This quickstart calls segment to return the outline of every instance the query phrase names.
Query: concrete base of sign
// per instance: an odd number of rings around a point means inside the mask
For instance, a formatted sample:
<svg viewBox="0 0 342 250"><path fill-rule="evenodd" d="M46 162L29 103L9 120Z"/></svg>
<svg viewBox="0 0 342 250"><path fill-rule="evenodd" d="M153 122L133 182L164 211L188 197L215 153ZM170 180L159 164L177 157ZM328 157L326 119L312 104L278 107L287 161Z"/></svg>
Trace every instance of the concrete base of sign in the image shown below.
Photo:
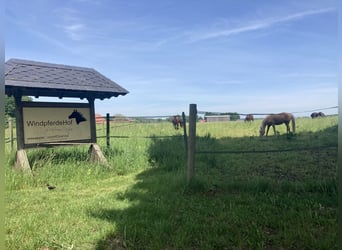
<svg viewBox="0 0 342 250"><path fill-rule="evenodd" d="M20 170L29 171L31 172L30 164L29 163L26 152L24 149L22 149L17 151L17 155L15 164L15 168Z"/></svg>
<svg viewBox="0 0 342 250"><path fill-rule="evenodd" d="M96 143L92 143L89 150L90 154L90 161L94 163L98 163L106 165L108 165L108 163L99 146Z"/></svg>

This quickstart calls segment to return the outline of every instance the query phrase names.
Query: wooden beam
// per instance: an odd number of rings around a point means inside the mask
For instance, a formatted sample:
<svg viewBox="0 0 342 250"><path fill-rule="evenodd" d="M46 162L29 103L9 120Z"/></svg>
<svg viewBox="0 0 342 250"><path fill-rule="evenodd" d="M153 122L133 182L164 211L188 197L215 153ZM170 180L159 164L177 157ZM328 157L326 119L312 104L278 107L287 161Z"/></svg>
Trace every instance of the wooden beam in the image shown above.
<svg viewBox="0 0 342 250"><path fill-rule="evenodd" d="M15 168L20 170L27 171L31 172L30 164L29 163L26 152L24 149L24 135L23 122L22 101L22 97L21 93L16 93L14 96L16 109L15 113L16 117L16 126L17 142L17 146L16 161L14 167Z"/></svg>
<svg viewBox="0 0 342 250"><path fill-rule="evenodd" d="M21 98L22 100L22 95L17 93L17 94L14 95L16 109L15 113L16 117L16 125L17 143L17 150L18 150L24 149L24 137L23 120L22 103Z"/></svg>
<svg viewBox="0 0 342 250"><path fill-rule="evenodd" d="M91 139L91 143L95 143L97 142L96 135L96 122L95 111L95 107L94 102L95 98L91 97L86 98L88 99L90 110L90 121Z"/></svg>

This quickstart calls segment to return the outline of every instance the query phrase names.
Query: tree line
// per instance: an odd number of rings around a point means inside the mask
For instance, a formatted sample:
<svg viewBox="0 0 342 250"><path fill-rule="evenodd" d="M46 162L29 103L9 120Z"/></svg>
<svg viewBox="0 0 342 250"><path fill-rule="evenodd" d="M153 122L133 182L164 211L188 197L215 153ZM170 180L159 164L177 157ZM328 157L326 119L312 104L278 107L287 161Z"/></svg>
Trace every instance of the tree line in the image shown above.
<svg viewBox="0 0 342 250"><path fill-rule="evenodd" d="M10 96L5 95L5 114L6 118L12 117L13 119L15 116L15 109L16 111L15 104L15 100L13 96L9 97ZM32 101L32 98L28 96L23 96L22 99L22 101Z"/></svg>

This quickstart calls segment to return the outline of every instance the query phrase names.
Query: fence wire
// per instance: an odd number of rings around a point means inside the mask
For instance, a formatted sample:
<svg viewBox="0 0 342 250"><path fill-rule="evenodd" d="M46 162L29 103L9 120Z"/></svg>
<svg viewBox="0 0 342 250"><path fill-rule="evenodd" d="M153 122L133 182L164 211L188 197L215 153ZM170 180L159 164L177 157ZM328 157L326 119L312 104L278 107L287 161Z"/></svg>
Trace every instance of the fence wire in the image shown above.
<svg viewBox="0 0 342 250"><path fill-rule="evenodd" d="M339 147L336 145L331 145L329 146L307 147L305 148L292 148L284 149L264 150L236 150L238 151L232 150L216 150L218 151L212 150L200 150L196 151L196 153L201 154L249 154L268 153L279 153L284 152L311 151L319 151L323 149L330 149Z"/></svg>
<svg viewBox="0 0 342 250"><path fill-rule="evenodd" d="M171 115L159 115L125 116L109 116L110 122L113 122L113 119L118 118L127 119L131 119L134 121L121 121L127 124L114 125L114 129L115 128L119 127L132 126L136 125L136 121L143 120L158 121L156 120L161 119L167 120L167 119L180 114L173 114ZM272 150L262 151L264 150L236 151L227 150L219 151L208 151L204 150L196 151L196 153L203 154L238 154L240 153L245 154L258 153L287 152L296 151L315 150L319 150L323 147L314 147L312 148L294 149L276 150ZM204 114L208 113L213 114L223 114L221 113L236 114L244 116L249 114L256 115L268 115L272 113L250 113L224 112L220 112L204 111L198 110L196 114ZM128 138L162 138L181 137L181 135L161 136L117 136L113 135L115 136L110 136L110 138L119 138L117 139L123 138L127 139ZM298 113L303 113L314 112L323 110L336 109L339 107L334 105L333 107L329 107L317 109L308 110L304 111L298 111L290 112L295 114ZM6 144L10 142L10 138L5 138L5 142ZM99 118L107 119L107 116L100 116ZM97 136L97 138L106 138L106 136ZM104 124L107 122L104 121L97 124ZM328 146L328 148L336 147L338 146ZM13 137L13 141L17 140Z"/></svg>
<svg viewBox="0 0 342 250"><path fill-rule="evenodd" d="M182 135L172 135L166 136L168 135L164 136L153 136L155 135L149 136L128 136L122 135L124 136L117 136L113 135L111 136L110 137L110 138L125 139L136 139L134 138L143 139L149 139L166 138L177 138L177 137L181 138L184 136ZM102 138L107 138L107 136L97 136L97 139Z"/></svg>
<svg viewBox="0 0 342 250"><path fill-rule="evenodd" d="M275 114L273 113L254 113L256 112L248 113L244 113L232 112L228 112L204 111L199 110L199 111L196 112L199 114L209 114L207 113L214 114L218 114L216 115L223 114L235 114L244 116L249 115L266 115ZM339 107L337 106L332 106L334 107L329 107L317 109L302 111L298 111L288 112L291 113L295 114L302 113L306 113L319 111L324 110L336 109Z"/></svg>

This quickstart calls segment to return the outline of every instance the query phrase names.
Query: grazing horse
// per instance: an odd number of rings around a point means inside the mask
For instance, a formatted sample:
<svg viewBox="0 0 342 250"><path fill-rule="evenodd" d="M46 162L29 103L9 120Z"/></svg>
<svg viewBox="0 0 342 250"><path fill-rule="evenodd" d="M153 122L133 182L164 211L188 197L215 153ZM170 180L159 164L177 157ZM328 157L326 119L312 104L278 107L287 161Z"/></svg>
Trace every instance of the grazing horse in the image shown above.
<svg viewBox="0 0 342 250"><path fill-rule="evenodd" d="M267 125L266 135L267 137L270 126L272 126L274 131L274 134L276 134L275 125L279 125L285 123L287 130L287 135L290 131L290 129L289 125L290 121L292 122L292 126L293 134L295 131L295 119L293 115L292 114L283 112L284 113L277 114L273 114L269 115L263 120L261 125L260 128L260 136L263 136L265 133L265 128Z"/></svg>
<svg viewBox="0 0 342 250"><path fill-rule="evenodd" d="M70 114L68 118L70 119L75 118L77 124L79 124L81 122L87 121L86 120L85 116L84 118L82 114L83 113L78 112L77 109L73 109L75 110Z"/></svg>
<svg viewBox="0 0 342 250"><path fill-rule="evenodd" d="M322 112L320 112L316 113L318 112L314 112L311 114L311 118L324 117L325 117L325 114Z"/></svg>
<svg viewBox="0 0 342 250"><path fill-rule="evenodd" d="M178 130L180 126L182 129L183 125L183 124L180 118L180 116L176 115L178 116L173 116L172 121L172 123L175 129Z"/></svg>
<svg viewBox="0 0 342 250"><path fill-rule="evenodd" d="M244 122L250 122L254 121L254 116L251 114L247 114L249 115L246 115Z"/></svg>

